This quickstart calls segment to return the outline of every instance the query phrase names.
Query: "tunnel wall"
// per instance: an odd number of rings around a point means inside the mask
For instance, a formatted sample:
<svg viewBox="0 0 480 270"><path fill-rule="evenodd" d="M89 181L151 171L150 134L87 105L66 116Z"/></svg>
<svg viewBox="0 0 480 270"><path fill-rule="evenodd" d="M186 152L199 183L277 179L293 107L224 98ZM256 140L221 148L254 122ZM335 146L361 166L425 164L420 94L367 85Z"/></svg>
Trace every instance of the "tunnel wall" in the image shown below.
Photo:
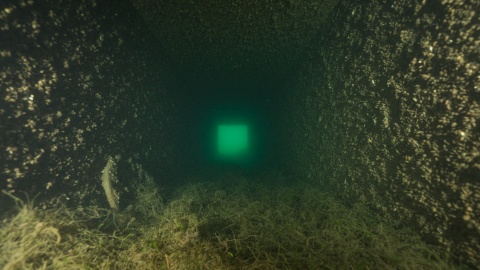
<svg viewBox="0 0 480 270"><path fill-rule="evenodd" d="M415 227L427 241L447 248L472 265L480 266L480 40L479 1L405 1L344 1L336 7L330 19L330 27L317 41L315 49L296 76L289 110L285 116L293 127L293 164L299 174L335 193L348 202L358 201L370 204L387 218Z"/></svg>
<svg viewBox="0 0 480 270"><path fill-rule="evenodd" d="M126 202L123 195L136 176L147 173L164 182L174 169L174 155L175 109L173 96L167 96L167 89L174 93L175 81L167 72L170 68L165 57L158 50L158 43L149 33L129 4L118 1L75 0L60 1L13 0L0 3L0 151L0 188L22 198L26 192L31 197L38 196L36 202L68 202L75 205L97 203L103 206L108 206L100 178L108 160L112 160L115 167L111 174L121 204ZM0 194L1 214L13 201Z"/></svg>

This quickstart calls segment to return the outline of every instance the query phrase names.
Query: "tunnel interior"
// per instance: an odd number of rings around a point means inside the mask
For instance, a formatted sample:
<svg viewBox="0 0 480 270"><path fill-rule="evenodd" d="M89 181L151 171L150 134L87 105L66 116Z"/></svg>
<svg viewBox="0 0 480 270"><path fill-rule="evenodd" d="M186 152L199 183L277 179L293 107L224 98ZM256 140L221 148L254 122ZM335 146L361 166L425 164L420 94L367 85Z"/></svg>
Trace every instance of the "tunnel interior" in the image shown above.
<svg viewBox="0 0 480 270"><path fill-rule="evenodd" d="M475 269L480 263L480 88L480 3L458 1L427 1L269 0L263 1L129 0L115 1L99 0L65 1L11 0L0 2L0 219L0 267L11 269L182 269Z"/></svg>
<svg viewBox="0 0 480 270"><path fill-rule="evenodd" d="M167 1L163 3L144 1L132 1L139 15L156 37L174 69L179 82L177 94L183 130L177 134L184 141L179 144L185 147L180 152L185 163L185 172L192 168L191 174L196 174L200 171L219 171L237 170L244 173L254 174L262 171L277 170L290 174L282 159L293 152L291 144L287 143L286 136L294 136L286 126L282 113L289 110L288 99L292 97L292 83L303 61L308 58L307 52L314 46L314 42L325 23L328 14L335 4L334 0L302 5L284 1L273 4L268 2L255 4L236 1L229 3L210 2L200 6L197 2L179 1ZM243 122L249 126L251 145L249 156L238 162L215 157L217 150L215 128L221 121L226 122Z"/></svg>
<svg viewBox="0 0 480 270"><path fill-rule="evenodd" d="M282 152L287 146L282 144L281 136L285 133L282 120L277 117L279 111L283 110L284 99L286 94L285 83L285 78L269 76L258 73L249 75L244 73L236 73L229 75L222 75L203 83L188 83L182 93L182 106L184 110L181 114L184 120L184 131L180 133L184 141L185 160L187 170L191 169L191 175L203 170L218 170L222 171L237 170L246 173L253 173L268 170L280 170ZM237 159L221 158L218 154L218 130L220 125L245 125L248 130L249 151L243 158Z"/></svg>

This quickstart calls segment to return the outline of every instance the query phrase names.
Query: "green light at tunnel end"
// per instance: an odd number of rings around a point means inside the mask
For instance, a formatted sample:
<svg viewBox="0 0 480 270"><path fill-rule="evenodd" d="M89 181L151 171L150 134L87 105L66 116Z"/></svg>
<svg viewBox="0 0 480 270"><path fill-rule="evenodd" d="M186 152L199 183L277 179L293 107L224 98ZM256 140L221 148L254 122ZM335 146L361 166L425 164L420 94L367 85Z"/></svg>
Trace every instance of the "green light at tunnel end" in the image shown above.
<svg viewBox="0 0 480 270"><path fill-rule="evenodd" d="M247 157L249 153L249 133L248 126L243 124L220 124L217 128L217 154L221 159L233 161L240 161Z"/></svg>

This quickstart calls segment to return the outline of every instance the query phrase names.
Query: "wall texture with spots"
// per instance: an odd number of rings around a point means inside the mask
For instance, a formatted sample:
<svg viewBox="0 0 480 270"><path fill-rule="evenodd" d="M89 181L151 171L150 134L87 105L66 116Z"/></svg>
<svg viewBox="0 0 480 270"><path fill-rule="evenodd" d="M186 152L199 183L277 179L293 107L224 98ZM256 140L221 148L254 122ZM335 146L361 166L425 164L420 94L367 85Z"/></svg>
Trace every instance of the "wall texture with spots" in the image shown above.
<svg viewBox="0 0 480 270"><path fill-rule="evenodd" d="M73 1L55 1L13 0L0 3L0 188L23 198L22 190L33 196L40 193L40 198L54 198L79 204L88 199L90 203L98 202L108 207L100 179L102 169L111 157L122 171L123 178L118 179L119 188L129 180L129 168L137 167L139 163L158 179L165 179L173 165L174 140L171 135L174 131L175 113L173 96L166 97L165 89L174 90L174 81L165 70L170 69L164 56L159 53L156 40L150 35L130 6L117 1L112 2L91 0ZM12 200L0 196L0 203L4 206Z"/></svg>
<svg viewBox="0 0 480 270"><path fill-rule="evenodd" d="M285 74L304 56L305 48L309 46L319 30L323 28L327 16L338 0L318 0L314 1L300 0L276 0L254 1L232 0L168 0L164 1L148 0L130 0L147 23L149 27L156 36L163 41L162 45L186 76L193 80L215 79L221 78L227 74Z"/></svg>
<svg viewBox="0 0 480 270"><path fill-rule="evenodd" d="M352 1L345 1L335 9L330 22L330 28L318 42L318 49L310 56L316 60L306 62L296 82L290 118L295 128L296 165L302 174L330 189L348 201L360 200L369 203L387 217L416 227L428 241L438 244L451 250L473 265L480 265L480 23L480 1L406 1L369 1L356 4Z"/></svg>

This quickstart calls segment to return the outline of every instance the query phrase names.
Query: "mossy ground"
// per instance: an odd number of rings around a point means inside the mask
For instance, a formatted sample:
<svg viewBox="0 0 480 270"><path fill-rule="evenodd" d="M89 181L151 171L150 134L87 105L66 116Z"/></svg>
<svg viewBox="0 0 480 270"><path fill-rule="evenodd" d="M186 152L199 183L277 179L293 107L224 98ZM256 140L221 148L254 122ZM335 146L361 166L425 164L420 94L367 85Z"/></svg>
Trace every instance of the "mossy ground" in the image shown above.
<svg viewBox="0 0 480 270"><path fill-rule="evenodd" d="M73 209L62 207L44 210L35 208L32 204L19 201L18 213L0 223L0 267L7 269L458 269L449 253L425 244L414 232L398 224L387 223L373 213L363 204L356 204L350 207L345 206L331 195L313 186L286 184L280 175L270 173L267 180L257 181L231 174L220 177L211 182L195 181L179 190L166 204L151 180L137 187L137 200L123 212L114 214L109 210L96 207Z"/></svg>

